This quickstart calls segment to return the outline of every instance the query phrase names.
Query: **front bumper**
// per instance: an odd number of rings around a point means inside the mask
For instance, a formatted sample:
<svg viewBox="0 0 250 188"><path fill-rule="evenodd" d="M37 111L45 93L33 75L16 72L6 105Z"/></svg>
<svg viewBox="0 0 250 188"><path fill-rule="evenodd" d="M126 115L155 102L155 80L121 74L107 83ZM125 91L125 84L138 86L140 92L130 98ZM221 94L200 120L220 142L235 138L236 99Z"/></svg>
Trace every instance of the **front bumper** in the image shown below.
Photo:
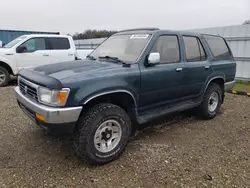
<svg viewBox="0 0 250 188"><path fill-rule="evenodd" d="M75 128L78 119L82 110L82 106L75 107L63 108L49 107L31 100L24 96L20 91L18 85L15 89L15 95L18 103L23 112L31 119L37 124L52 134L69 134L73 132ZM44 117L44 120L40 120L35 116L36 112Z"/></svg>
<svg viewBox="0 0 250 188"><path fill-rule="evenodd" d="M226 82L224 85L224 91L227 92L231 90L234 86L235 85L235 81L230 81L232 82Z"/></svg>

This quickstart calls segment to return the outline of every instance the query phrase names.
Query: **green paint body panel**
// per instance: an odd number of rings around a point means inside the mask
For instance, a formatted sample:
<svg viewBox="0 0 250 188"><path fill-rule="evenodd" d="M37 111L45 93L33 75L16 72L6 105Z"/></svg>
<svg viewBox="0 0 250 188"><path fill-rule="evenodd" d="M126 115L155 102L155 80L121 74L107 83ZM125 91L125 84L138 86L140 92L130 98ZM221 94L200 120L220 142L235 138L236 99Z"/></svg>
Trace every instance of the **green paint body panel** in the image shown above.
<svg viewBox="0 0 250 188"><path fill-rule="evenodd" d="M42 66L33 69L33 71L48 77L52 77L58 79L61 83L63 87L69 87L71 90L66 106L75 106L84 105L86 101L94 97L107 93L121 91L125 91L130 94L135 102L136 111L138 116L144 113L153 111L162 107L172 107L178 104L185 104L185 102L195 101L198 105L209 82L214 79L220 79L224 82L229 82L234 80L236 71L235 69L236 65L234 60L217 61L212 55L210 50L204 38L200 34L159 30L149 31L128 31L124 33L133 33L137 34L145 32L152 35L151 39L138 60L129 66L124 66L118 63L113 63L105 61L87 59L80 61L67 62L58 64L54 64ZM180 63L158 64L149 67L146 63L147 58L157 38L163 35L177 35L180 48ZM189 62L185 61L184 43L181 35L195 36L199 38L204 48L207 57L205 61ZM37 78L25 76L32 81ZM179 68L183 69L179 72L175 70ZM187 107L192 105L182 105Z"/></svg>

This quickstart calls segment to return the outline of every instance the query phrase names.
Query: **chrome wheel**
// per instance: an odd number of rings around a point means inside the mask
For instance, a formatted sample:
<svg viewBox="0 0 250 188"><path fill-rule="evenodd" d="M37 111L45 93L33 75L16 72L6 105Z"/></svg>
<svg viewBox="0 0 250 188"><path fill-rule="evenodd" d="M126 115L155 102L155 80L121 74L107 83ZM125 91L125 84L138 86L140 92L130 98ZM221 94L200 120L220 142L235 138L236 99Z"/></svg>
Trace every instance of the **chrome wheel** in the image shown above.
<svg viewBox="0 0 250 188"><path fill-rule="evenodd" d="M6 78L6 76L4 72L0 70L0 84L4 82Z"/></svg>
<svg viewBox="0 0 250 188"><path fill-rule="evenodd" d="M95 147L99 152L106 153L112 151L119 143L121 139L122 134L122 130L121 126L119 122L115 120L107 120L100 125L96 131L94 137L94 143Z"/></svg>
<svg viewBox="0 0 250 188"><path fill-rule="evenodd" d="M210 112L214 112L216 109L219 103L219 96L217 92L213 92L210 96L208 102L208 109Z"/></svg>

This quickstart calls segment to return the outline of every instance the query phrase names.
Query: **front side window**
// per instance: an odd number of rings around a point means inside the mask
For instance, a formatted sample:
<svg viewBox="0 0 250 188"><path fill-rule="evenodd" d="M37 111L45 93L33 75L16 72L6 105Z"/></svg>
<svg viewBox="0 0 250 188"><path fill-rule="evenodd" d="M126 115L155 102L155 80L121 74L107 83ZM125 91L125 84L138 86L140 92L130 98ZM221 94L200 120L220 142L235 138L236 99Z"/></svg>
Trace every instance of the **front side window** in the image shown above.
<svg viewBox="0 0 250 188"><path fill-rule="evenodd" d="M172 63L179 62L180 60L180 56L179 45L177 36L171 35L167 35L165 36L161 36L158 38L151 51L151 53L156 52L158 52L160 55L160 63Z"/></svg>
<svg viewBox="0 0 250 188"><path fill-rule="evenodd" d="M90 54L92 56L96 58L107 56L119 58L119 59L124 61L133 62L137 60L145 47L150 38L149 34L123 34L119 35L114 35L110 37L105 41Z"/></svg>
<svg viewBox="0 0 250 188"><path fill-rule="evenodd" d="M56 37L50 37L46 40L48 40L49 49L52 50L65 50L70 49L70 44L68 38Z"/></svg>
<svg viewBox="0 0 250 188"><path fill-rule="evenodd" d="M185 48L186 60L188 62L203 61L207 58L206 57L203 47L201 43L197 37L185 36L183 36L184 44Z"/></svg>
<svg viewBox="0 0 250 188"><path fill-rule="evenodd" d="M32 38L28 40L27 41L20 45L20 47L26 47L27 52L32 52L40 50L46 50L46 46L45 39L43 38Z"/></svg>

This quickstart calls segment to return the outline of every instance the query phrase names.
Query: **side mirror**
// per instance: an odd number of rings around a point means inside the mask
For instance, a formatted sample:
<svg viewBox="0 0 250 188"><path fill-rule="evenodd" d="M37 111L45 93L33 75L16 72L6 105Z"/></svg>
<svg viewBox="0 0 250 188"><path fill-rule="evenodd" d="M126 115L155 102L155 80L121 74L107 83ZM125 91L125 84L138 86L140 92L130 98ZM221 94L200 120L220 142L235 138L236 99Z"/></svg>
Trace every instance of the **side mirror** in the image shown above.
<svg viewBox="0 0 250 188"><path fill-rule="evenodd" d="M16 52L18 53L22 53L27 52L27 48L24 46L19 46L18 48L17 46Z"/></svg>
<svg viewBox="0 0 250 188"><path fill-rule="evenodd" d="M148 64L150 65L154 65L160 63L160 55L157 51L156 53L150 53L148 57Z"/></svg>

